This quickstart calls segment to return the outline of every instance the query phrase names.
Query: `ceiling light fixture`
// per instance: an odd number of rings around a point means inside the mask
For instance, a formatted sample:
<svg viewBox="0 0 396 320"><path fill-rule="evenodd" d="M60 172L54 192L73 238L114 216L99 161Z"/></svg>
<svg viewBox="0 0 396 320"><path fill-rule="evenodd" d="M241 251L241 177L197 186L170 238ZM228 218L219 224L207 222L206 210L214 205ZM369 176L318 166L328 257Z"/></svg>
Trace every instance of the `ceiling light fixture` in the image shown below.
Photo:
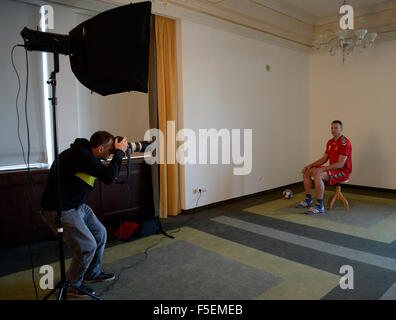
<svg viewBox="0 0 396 320"><path fill-rule="evenodd" d="M354 15L352 6L348 5L346 0L344 0L343 4L340 9L340 30L334 31L336 30L330 28L326 29L325 33L319 35L314 44L315 48L318 50L326 46L331 56L335 56L338 51L342 51L343 65L346 59L346 56L357 52L362 52L363 49L372 47L378 35L377 32L371 32L369 33L367 29L358 29L354 30Z"/></svg>

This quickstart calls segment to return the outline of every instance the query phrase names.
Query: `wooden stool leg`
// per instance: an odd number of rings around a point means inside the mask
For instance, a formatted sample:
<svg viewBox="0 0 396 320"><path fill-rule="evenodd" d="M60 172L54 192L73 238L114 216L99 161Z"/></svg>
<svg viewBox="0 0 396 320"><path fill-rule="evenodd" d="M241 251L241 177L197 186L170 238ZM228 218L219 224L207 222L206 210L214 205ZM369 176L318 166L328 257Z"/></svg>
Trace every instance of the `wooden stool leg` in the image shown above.
<svg viewBox="0 0 396 320"><path fill-rule="evenodd" d="M338 193L339 190L337 189L339 188L337 185L336 190L336 192L329 198L328 203L328 209L332 209L333 206L336 199L337 199Z"/></svg>
<svg viewBox="0 0 396 320"><path fill-rule="evenodd" d="M350 209L349 204L347 200L343 195L341 191L341 187L340 186L340 190L337 196L338 199L342 201L344 206L347 209L345 210L349 210Z"/></svg>

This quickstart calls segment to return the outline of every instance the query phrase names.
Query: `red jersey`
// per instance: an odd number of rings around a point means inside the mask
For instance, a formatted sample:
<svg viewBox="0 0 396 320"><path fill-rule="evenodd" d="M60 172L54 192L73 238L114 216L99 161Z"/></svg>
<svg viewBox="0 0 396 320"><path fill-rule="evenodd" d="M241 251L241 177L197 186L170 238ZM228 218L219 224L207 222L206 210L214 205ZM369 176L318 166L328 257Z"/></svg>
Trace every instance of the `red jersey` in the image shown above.
<svg viewBox="0 0 396 320"><path fill-rule="evenodd" d="M352 146L350 142L346 137L342 135L337 141L334 138L329 140L326 147L326 152L329 156L330 165L334 163L338 162L339 155L343 155L347 156L347 159L342 169L339 169L349 174L352 172Z"/></svg>

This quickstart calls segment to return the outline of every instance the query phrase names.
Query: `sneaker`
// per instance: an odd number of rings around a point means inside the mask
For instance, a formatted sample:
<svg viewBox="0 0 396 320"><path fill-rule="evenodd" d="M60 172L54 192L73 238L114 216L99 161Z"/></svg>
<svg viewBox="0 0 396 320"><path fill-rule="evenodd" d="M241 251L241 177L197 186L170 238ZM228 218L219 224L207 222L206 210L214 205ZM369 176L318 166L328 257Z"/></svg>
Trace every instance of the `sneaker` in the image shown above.
<svg viewBox="0 0 396 320"><path fill-rule="evenodd" d="M308 214L318 214L325 213L325 211L324 207L314 206L316 207L312 207L304 213Z"/></svg>
<svg viewBox="0 0 396 320"><path fill-rule="evenodd" d="M100 275L93 279L88 279L84 280L84 283L100 282L104 282L111 281L115 279L115 275L113 274L107 274L102 272Z"/></svg>
<svg viewBox="0 0 396 320"><path fill-rule="evenodd" d="M88 297L88 294L80 290L72 288L73 289L68 290L67 292L67 296L73 298L83 298ZM95 294L95 291L91 288L82 284L78 287L90 293L91 294Z"/></svg>
<svg viewBox="0 0 396 320"><path fill-rule="evenodd" d="M297 205L297 208L309 208L311 205L311 201L309 201L306 199L302 201Z"/></svg>

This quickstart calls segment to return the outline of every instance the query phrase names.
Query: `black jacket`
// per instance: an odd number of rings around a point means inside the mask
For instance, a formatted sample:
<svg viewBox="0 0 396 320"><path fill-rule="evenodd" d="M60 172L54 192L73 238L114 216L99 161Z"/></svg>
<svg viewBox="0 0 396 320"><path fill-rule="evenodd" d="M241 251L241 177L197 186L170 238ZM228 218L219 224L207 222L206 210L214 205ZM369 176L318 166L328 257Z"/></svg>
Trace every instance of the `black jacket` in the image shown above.
<svg viewBox="0 0 396 320"><path fill-rule="evenodd" d="M126 154L121 150L116 150L112 160L107 166L103 165L99 159L95 157L91 150L90 142L86 139L82 138L78 138L69 146L71 147L59 154L61 202L61 210L67 210L75 208L82 204L89 192L92 190L95 179L98 179L106 184L110 184L117 178L122 162L122 157ZM52 210L56 210L56 180L55 161L51 167L46 186L42 196L40 204L43 209Z"/></svg>

